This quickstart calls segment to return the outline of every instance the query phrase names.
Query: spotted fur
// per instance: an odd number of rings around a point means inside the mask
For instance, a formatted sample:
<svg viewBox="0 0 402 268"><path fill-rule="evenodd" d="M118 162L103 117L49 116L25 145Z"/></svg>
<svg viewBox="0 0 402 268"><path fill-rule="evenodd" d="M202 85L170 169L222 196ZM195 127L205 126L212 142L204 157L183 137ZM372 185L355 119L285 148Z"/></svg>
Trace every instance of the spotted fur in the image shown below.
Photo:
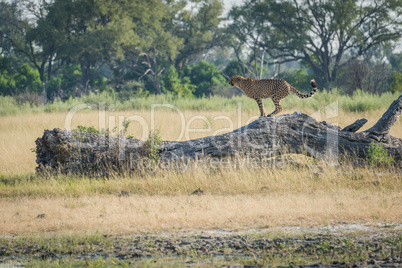
<svg viewBox="0 0 402 268"><path fill-rule="evenodd" d="M239 76L235 76L230 79L229 85L240 88L247 96L253 99L257 102L260 111L261 117L265 116L265 113L263 104L262 99L271 98L275 106L275 110L271 113L266 116L269 117L276 115L282 111L282 107L280 104L280 100L288 96L291 91L299 97L303 99L312 97L316 93L317 87L315 80L311 80L312 91L308 94L303 94L298 91L286 81L282 79L268 79L256 80L251 78L247 78Z"/></svg>

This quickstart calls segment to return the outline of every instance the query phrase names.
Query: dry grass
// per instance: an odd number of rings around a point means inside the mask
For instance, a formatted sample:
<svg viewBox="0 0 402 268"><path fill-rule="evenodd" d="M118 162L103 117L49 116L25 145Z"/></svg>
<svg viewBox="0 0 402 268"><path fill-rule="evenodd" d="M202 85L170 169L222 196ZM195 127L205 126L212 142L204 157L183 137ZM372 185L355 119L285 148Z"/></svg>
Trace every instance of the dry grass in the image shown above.
<svg viewBox="0 0 402 268"><path fill-rule="evenodd" d="M168 171L160 171L150 175L117 178L107 180L65 177L45 178L31 178L19 181L10 179L0 186L0 214L3 215L0 227L0 234L58 231L79 231L98 230L108 233L144 232L163 230L192 229L265 227L287 225L321 225L341 223L370 223L401 222L402 200L401 196L402 182L399 173L368 168L334 167L324 166L323 172L314 172L313 168L295 168L288 166L281 169L225 169L215 170L199 168L190 169L183 173ZM190 194L197 188L201 188L206 194L198 196ZM118 197L118 193L123 190L130 192L130 197ZM36 218L40 214L46 214L45 218Z"/></svg>
<svg viewBox="0 0 402 268"><path fill-rule="evenodd" d="M324 195L313 195L305 193L295 194L251 195L216 196L212 195L198 196L153 196L149 197L139 196L120 198L113 196L101 196L73 198L48 198L33 199L24 198L15 202L10 202L4 199L0 200L0 210L2 217L2 221L0 225L0 234L13 234L74 231L90 231L99 230L105 233L138 233L154 231L189 229L240 228L265 227L287 225L321 225L343 223L355 223L400 222L400 212L402 208L400 201L400 193L370 195L364 196L356 189ZM38 218L38 214L47 214L42 218Z"/></svg>
<svg viewBox="0 0 402 268"><path fill-rule="evenodd" d="M66 113L0 116L0 234L99 230L112 233L142 232L158 230L261 227L285 225L316 225L335 224L341 222L356 223L402 222L401 180L399 171L376 170L369 167L355 168L348 166L337 168L304 157L296 160L315 165L295 168L291 166L275 169L268 168L254 169L250 167L242 169L231 168L213 169L194 166L183 172L160 171L150 174L137 174L104 180L69 176L41 178L32 174L36 166L35 155L30 149L35 147L34 141L43 134L43 129L65 128ZM228 132L256 119L255 113L184 111L184 133L183 140ZM137 120L130 124L127 135L132 135L136 138L146 137L151 126L151 113L147 111L130 112L107 112L103 127L111 129L123 119L135 115ZM180 135L182 122L179 113L169 110L158 110L155 116L155 125L164 140L177 140ZM362 117L369 119L365 129L372 126L383 114L384 110L361 114L340 112L336 118L326 118L324 114L317 113L313 116L319 120L327 120L343 127ZM82 125L99 127L99 114L95 112L79 112L72 119L72 128ZM398 120L390 133L402 139L402 120ZM207 194L198 197L190 194L199 187ZM118 193L123 190L131 193L130 197L117 197ZM206 130L203 132L190 132L196 128ZM141 128L140 122L145 122L146 130ZM46 214L45 218L36 218L40 214Z"/></svg>
<svg viewBox="0 0 402 268"><path fill-rule="evenodd" d="M73 129L79 125L113 129L124 119L135 116L128 129L127 135L131 135L137 138L146 139L153 120L155 128L160 130L161 137L165 140L192 139L212 135L221 134L240 127L258 118L255 113L221 112L184 111L182 115L185 121L182 121L179 113L175 111L158 109L152 121L151 111L121 112L107 112L103 119L98 112L78 112L73 118L71 125ZM43 135L43 129L66 128L67 113L57 113L51 114L43 113L28 115L6 116L0 117L0 167L0 174L6 175L32 173L36 166L35 160L36 156L31 150L35 148L35 140ZM369 121L362 130L372 127L386 109L378 111L362 113L340 112L336 118L326 118L325 114L317 113L311 114L318 120L327 120L343 127L352 123L357 119L365 117ZM402 120L398 120L391 131L392 135L402 138ZM281 114L290 113L294 111L286 111ZM312 111L303 111L308 113ZM199 129L194 131L191 129Z"/></svg>
<svg viewBox="0 0 402 268"><path fill-rule="evenodd" d="M154 173L139 174L103 179L93 179L85 177L64 176L54 177L22 176L6 176L0 180L0 197L18 200L27 197L33 198L74 197L107 195L117 195L122 191L127 191L133 194L143 196L166 196L189 195L196 189L200 188L208 194L219 195L260 194L298 194L302 193L314 195L318 193L324 195L347 190L354 190L363 191L362 195L387 192L399 192L402 188L402 181L398 172L371 168L367 167L356 168L349 166L333 167L317 162L321 165L314 165L310 167L295 167L290 165L280 168L273 168L269 165L259 168L254 168L246 163L242 168L235 168L225 165L218 169L212 169L201 164L189 167L186 171L159 170Z"/></svg>

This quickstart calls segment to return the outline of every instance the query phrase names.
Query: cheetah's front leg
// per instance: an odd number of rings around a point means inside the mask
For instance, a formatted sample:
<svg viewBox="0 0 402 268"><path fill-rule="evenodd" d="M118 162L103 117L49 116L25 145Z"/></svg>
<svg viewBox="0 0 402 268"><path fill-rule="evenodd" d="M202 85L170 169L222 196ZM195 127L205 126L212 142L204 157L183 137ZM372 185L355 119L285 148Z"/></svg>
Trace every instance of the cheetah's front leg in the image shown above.
<svg viewBox="0 0 402 268"><path fill-rule="evenodd" d="M281 105L280 104L280 100L273 100L273 102L275 106L275 110L271 113L267 115L267 117L271 117L279 113L283 110Z"/></svg>
<svg viewBox="0 0 402 268"><path fill-rule="evenodd" d="M255 99L258 105L260 112L260 117L265 117L264 105L263 104L262 99Z"/></svg>

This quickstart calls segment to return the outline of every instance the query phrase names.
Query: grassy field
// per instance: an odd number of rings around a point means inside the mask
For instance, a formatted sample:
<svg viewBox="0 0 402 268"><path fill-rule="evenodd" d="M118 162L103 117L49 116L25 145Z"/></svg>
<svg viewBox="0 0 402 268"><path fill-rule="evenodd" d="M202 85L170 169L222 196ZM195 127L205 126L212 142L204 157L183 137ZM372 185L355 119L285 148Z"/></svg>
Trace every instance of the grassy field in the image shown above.
<svg viewBox="0 0 402 268"><path fill-rule="evenodd" d="M203 111L221 111L228 112L237 110L240 102L243 112L256 112L256 102L244 96L240 96L229 98L218 96L214 96L210 98L184 98L171 95L153 95L146 97L138 97L134 96L128 99L119 98L118 94L105 92L97 94L91 93L88 95L78 98L71 98L66 101L56 101L45 104L33 105L28 102L19 105L14 98L7 96L6 97L0 96L0 116L8 115L42 113L48 113L67 112L73 107L83 103L95 104L104 103L107 107L111 106L114 110L121 111L145 110L149 111L154 104L167 104L175 106L182 110ZM331 92L323 91L318 92L312 99L306 100L298 98L295 94L291 94L281 102L285 110L314 111L323 110L325 106L338 102L340 110L348 112L360 112L375 111L389 106L391 102L399 97L400 93L385 93L381 95L375 95L356 90L352 96L343 95L339 95L335 88ZM272 101L268 100L265 103L271 111L273 107Z"/></svg>
<svg viewBox="0 0 402 268"><path fill-rule="evenodd" d="M0 174L7 175L25 174L34 172L36 155L31 151L35 149L35 140L43 135L44 129L63 128L77 128L78 125L93 126L98 129L105 128L113 129L117 127L116 134L122 130L121 124L124 119L132 119L126 134L143 140L147 139L149 130L154 126L160 133L163 140L187 140L212 135L222 134L238 128L253 121L258 118L258 106L254 103L255 109L251 112L245 112L239 109L229 112L174 110L170 108L155 108L154 116L150 111L141 110L137 111L115 112L105 111L104 113L97 111L83 110L76 113L69 119L68 112L8 115L0 117L0 149L2 153L0 157ZM339 110L336 115L325 113L325 109L316 111L302 110L319 121L326 120L342 127L346 126L361 118L366 118L369 122L361 129L363 130L373 126L385 111L388 103L383 109L365 112L347 112ZM402 138L402 120L398 120L390 131L392 135ZM298 109L285 110L282 114L294 112ZM270 106L267 110L274 108Z"/></svg>
<svg viewBox="0 0 402 268"><path fill-rule="evenodd" d="M43 129L64 128L75 128L80 125L115 130L115 136L122 130L122 122L127 119L132 120L125 134L146 140L149 130L158 129L163 140L184 140L225 133L258 119L258 108L254 101L244 98L237 98L227 109L222 107L227 99L212 99L204 109L192 109L176 100L175 106L154 107L154 112L145 108L126 110L106 105L104 109L89 110L79 106L76 113L68 112L62 106L58 112L39 110L31 111L18 108L15 113L7 113L0 116L0 213L0 236L12 236L31 238L47 234L57 240L68 232L90 238L95 233L110 235L142 234L151 232L218 229L241 230L252 228L270 228L280 226L324 226L342 224L394 225L402 223L402 183L400 170L368 166L354 167L347 164L337 167L303 156L287 156L302 165L286 165L275 168L256 169L249 167L241 169L231 167L211 169L200 166L178 171L168 171L158 170L152 173L114 176L107 179L98 179L76 176L54 176L42 177L35 174L35 139L43 135ZM303 106L291 99L283 103L286 109L282 114L303 111L320 121L326 120L343 127L360 118L369 119L363 130L374 125L397 95L392 97L377 107L355 111L341 108L347 105L339 101L334 107L330 99L316 106L308 102ZM402 139L402 120L398 119L390 133ZM94 265L112 265L114 260L97 260ZM204 191L204 195L191 195L198 187ZM130 197L118 196L121 191L129 191ZM273 107L270 101L266 101L266 110L271 111ZM6 239L3 243L12 243Z"/></svg>

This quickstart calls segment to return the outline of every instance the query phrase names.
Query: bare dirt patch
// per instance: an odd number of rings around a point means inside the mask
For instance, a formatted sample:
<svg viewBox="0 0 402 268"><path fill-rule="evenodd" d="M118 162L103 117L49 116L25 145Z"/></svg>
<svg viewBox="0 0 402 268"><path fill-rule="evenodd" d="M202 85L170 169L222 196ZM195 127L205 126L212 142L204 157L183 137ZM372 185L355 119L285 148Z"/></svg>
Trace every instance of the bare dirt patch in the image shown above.
<svg viewBox="0 0 402 268"><path fill-rule="evenodd" d="M321 227L301 227L297 226L240 230L215 230L150 233L138 235L111 236L107 235L83 236L79 237L71 236L49 236L44 238L26 237L15 237L1 238L0 255L0 265L58 265L63 266L88 264L97 265L108 265L169 266L213 266L234 265L242 267L277 266L299 266L316 267L321 264L330 267L368 267L397 267L402 265L401 252L402 254L402 224L384 225L362 225L358 224L350 225L345 224L340 225Z"/></svg>

